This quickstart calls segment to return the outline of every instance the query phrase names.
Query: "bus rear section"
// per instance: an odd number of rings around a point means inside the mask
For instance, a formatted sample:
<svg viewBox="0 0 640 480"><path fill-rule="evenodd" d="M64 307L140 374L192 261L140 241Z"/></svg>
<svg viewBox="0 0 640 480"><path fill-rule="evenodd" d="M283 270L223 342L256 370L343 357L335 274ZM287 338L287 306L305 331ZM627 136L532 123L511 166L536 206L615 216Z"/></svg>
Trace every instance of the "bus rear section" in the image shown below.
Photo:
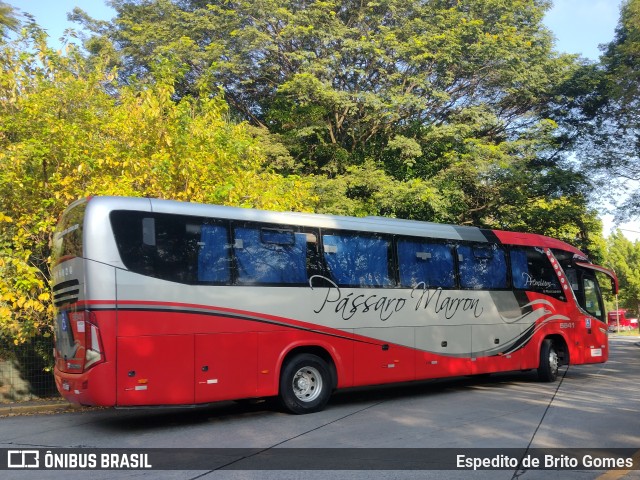
<svg viewBox="0 0 640 480"><path fill-rule="evenodd" d="M85 309L60 309L55 322L55 377L58 390L63 397L72 403L87 405L114 406L115 393L115 378L113 368L113 363L106 360L109 356L103 338L110 338L103 333L109 328L101 328L101 325L108 325L116 323L112 319Z"/></svg>
<svg viewBox="0 0 640 480"><path fill-rule="evenodd" d="M100 311L99 302L89 301L88 289L97 287L111 295L115 293L115 273L112 267L86 260L84 254L85 212L88 200L81 200L71 205L65 212L54 235L52 276L53 280L52 292L56 315L54 325L54 373L57 389L64 398L74 404L113 406L115 397L115 376L114 372L115 346L115 311ZM87 285L86 279L90 276L101 279L98 285Z"/></svg>

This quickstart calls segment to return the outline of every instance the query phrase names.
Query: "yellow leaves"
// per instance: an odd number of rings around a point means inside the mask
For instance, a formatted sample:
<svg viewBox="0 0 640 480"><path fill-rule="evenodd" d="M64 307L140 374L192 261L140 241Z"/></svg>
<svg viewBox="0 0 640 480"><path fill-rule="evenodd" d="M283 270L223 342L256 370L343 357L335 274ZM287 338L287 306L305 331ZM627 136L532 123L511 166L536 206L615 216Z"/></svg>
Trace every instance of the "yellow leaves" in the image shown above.
<svg viewBox="0 0 640 480"><path fill-rule="evenodd" d="M244 125L232 123L223 93L174 101L174 78L169 64L155 83L122 87L114 84L115 72L101 65L84 64L81 57L67 58L50 51L39 50L43 63L34 62L34 54L25 52L20 60L16 55L12 73L0 72L0 99L16 95L11 110L0 108L0 123L9 129L0 133L4 145L0 157L0 329L19 342L47 329L53 320L54 308L46 283L47 261L54 226L64 208L75 199L91 195L147 196L288 210L309 208L309 184L298 180L288 180L275 173L263 173L270 157L260 147L266 137L256 138ZM23 87L18 91L9 92L3 75ZM104 85L113 90L108 95Z"/></svg>
<svg viewBox="0 0 640 480"><path fill-rule="evenodd" d="M7 336L12 339L16 345L23 343L33 336L48 330L53 318L53 308L51 302L51 295L46 284L43 280L43 274L39 269L30 264L31 252L27 250L3 250L0 246L0 334Z"/></svg>
<svg viewBox="0 0 640 480"><path fill-rule="evenodd" d="M22 296L21 295L14 303L14 308L16 307L21 309L24 308L28 308L25 304L27 301L26 297Z"/></svg>
<svg viewBox="0 0 640 480"><path fill-rule="evenodd" d="M32 298L25 297L23 296L18 299L13 305L15 309L19 309L24 311L28 311L43 312L46 308L44 304Z"/></svg>

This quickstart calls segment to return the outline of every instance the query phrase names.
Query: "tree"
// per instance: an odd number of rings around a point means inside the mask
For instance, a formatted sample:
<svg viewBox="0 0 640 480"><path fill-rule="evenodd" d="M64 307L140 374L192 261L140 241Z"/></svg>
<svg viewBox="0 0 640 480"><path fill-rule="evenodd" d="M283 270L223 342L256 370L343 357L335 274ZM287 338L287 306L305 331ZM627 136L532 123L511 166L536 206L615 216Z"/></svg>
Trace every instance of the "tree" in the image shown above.
<svg viewBox="0 0 640 480"><path fill-rule="evenodd" d="M122 87L116 85L114 73L97 62L88 63L73 46L63 55L47 47L45 34L33 23L21 38L0 48L0 247L0 332L19 343L49 328L52 313L47 286L50 277L48 260L53 229L63 209L75 199L89 195L121 195L144 196L281 210L311 210L308 181L297 177L284 177L270 170L259 140L268 137L263 131L257 134L245 124L230 122L227 104L217 92L204 93L197 98L184 96L178 101L173 101L176 69L169 59L158 58L152 81L135 83Z"/></svg>
<svg viewBox="0 0 640 480"><path fill-rule="evenodd" d="M101 35L86 43L95 52L111 40L122 66L123 78L147 76L156 55L171 51L187 71L181 93L194 93L201 81L223 87L228 102L245 118L285 135L300 147L294 154L302 161L312 162L307 168L342 172L346 164L361 163L368 157L401 159L400 165L391 165L394 176L407 175L407 165L413 165L413 174L430 174L440 166L431 164L449 145L425 141L424 136L439 135L438 128L474 123L465 133L497 143L537 123L536 111L547 102L546 91L571 70L571 59L552 55L550 33L540 24L547 2L536 0L482 0L414 2L391 0L375 3L348 1L300 2L288 0L217 2L155 0L145 1L118 0L111 3L118 13L111 26L96 25L76 10L75 17Z"/></svg>
<svg viewBox="0 0 640 480"><path fill-rule="evenodd" d="M636 314L640 313L640 241L632 242L625 237L619 230L611 234L607 241L608 247L607 257L610 265L616 273L619 279L620 285L620 305L636 312Z"/></svg>
<svg viewBox="0 0 640 480"><path fill-rule="evenodd" d="M0 1L0 39L5 38L9 31L17 31L20 24L14 8L6 3Z"/></svg>
<svg viewBox="0 0 640 480"><path fill-rule="evenodd" d="M551 36L541 22L549 2L542 0L515 0L349 1L239 0L234 2L193 0L112 0L117 15L112 22L95 22L78 9L73 16L95 34L84 45L95 56L106 55L119 66L121 82L152 77L155 58L169 52L186 74L176 84L175 97L196 96L203 85L221 87L234 115L266 129L280 140L291 155L271 164L281 172L311 177L319 200L316 209L323 212L390 216L531 230L546 225L515 212L545 201L551 215L570 202L575 208L570 220L583 238L588 236L587 184L583 176L562 159L565 146L550 112L568 101L558 93L560 86L575 78L580 66L572 56L554 54Z"/></svg>
<svg viewBox="0 0 640 480"><path fill-rule="evenodd" d="M603 176L603 185L609 187L617 201L624 200L618 211L617 217L621 220L627 220L640 215L640 190L637 183L640 179L640 0L626 0L622 5L619 23L616 29L614 40L605 47L601 60L601 68L593 78L597 79L595 94L591 93L592 101L586 103L587 121L583 127L586 138L583 147L585 167Z"/></svg>

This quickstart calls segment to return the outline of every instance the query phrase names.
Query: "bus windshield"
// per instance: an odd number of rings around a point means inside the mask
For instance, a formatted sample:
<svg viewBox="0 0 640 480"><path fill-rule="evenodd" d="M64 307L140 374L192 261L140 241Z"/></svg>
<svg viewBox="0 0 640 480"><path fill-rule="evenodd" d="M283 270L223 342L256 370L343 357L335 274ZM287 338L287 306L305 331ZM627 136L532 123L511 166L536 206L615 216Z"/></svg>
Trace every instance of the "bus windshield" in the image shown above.
<svg viewBox="0 0 640 480"><path fill-rule="evenodd" d="M604 305L599 284L594 271L582 266L579 258L574 258L574 255L568 252L554 251L554 254L557 258L564 271L579 305L584 311L603 322L606 322Z"/></svg>

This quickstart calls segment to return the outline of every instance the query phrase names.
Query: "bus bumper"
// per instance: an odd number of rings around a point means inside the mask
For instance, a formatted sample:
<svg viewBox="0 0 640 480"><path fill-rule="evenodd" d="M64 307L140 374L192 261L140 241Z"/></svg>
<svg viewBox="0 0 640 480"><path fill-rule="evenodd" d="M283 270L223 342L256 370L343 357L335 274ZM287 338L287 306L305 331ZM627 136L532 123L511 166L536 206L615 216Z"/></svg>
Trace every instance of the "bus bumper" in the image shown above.
<svg viewBox="0 0 640 480"><path fill-rule="evenodd" d="M116 395L115 374L115 367L108 362L95 366L87 371L79 374L62 372L56 367L54 373L57 388L62 397L71 403L86 406L115 406Z"/></svg>

